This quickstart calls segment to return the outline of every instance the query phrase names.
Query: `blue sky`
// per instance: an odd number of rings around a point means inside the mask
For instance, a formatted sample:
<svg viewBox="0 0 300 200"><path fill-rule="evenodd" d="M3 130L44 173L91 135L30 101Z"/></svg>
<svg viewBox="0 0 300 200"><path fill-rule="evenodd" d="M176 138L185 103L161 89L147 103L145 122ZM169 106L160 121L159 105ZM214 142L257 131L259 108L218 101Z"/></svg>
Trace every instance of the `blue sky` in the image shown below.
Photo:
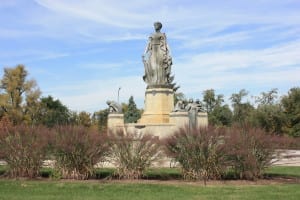
<svg viewBox="0 0 300 200"><path fill-rule="evenodd" d="M142 79L144 70L141 56L144 51L149 35L153 32L153 22L161 21L163 25L162 32L166 32L173 59L172 71L175 76L175 81L182 87L178 90L184 93L187 98L202 98L203 90L214 88L218 94L224 94L226 98L244 88L252 95L256 95L274 88L278 88L280 94L286 94L291 87L300 86L300 0L213 0L207 1L183 0L153 0L149 1L131 0L122 1L108 0L0 0L0 65L2 69L0 73L2 78L4 67L13 67L19 64L24 64L29 72L29 77L36 80L44 96L50 95L60 100L71 109L77 111L83 110L93 112L106 107L106 99L116 100L119 86L121 86L120 95L120 102L126 102L132 94L139 108L143 107L145 84Z"/></svg>

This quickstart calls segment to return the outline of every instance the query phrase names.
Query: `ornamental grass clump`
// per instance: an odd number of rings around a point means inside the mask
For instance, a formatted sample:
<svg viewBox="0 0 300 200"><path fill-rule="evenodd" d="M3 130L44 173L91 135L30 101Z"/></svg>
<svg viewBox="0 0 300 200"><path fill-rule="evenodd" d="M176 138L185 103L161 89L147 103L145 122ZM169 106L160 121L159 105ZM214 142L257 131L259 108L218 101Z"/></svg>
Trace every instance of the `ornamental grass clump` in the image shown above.
<svg viewBox="0 0 300 200"><path fill-rule="evenodd" d="M274 136L268 134L261 129L249 127L234 127L228 129L227 137L225 137L227 160L229 164L233 171L235 178L253 180L259 178L263 176L264 169L270 166L271 161L275 154L275 142L278 138Z"/></svg>
<svg viewBox="0 0 300 200"><path fill-rule="evenodd" d="M8 166L8 175L14 178L21 177L34 178L39 176L39 171L42 166L44 160L46 156L49 138L50 134L48 129L44 127L38 126L19 125L15 126L0 126L0 152L1 158L7 162Z"/></svg>
<svg viewBox="0 0 300 200"><path fill-rule="evenodd" d="M121 131L123 130L118 130L120 131L111 132L110 135L112 146L112 161L115 165L117 169L115 173L116 176L121 179L139 179L143 177L145 170L151 166L152 164L160 159L162 154L160 141L158 137L148 134L143 134Z"/></svg>
<svg viewBox="0 0 300 200"><path fill-rule="evenodd" d="M53 151L56 161L56 171L59 177L69 179L87 179L94 174L94 165L105 160L109 154L109 145L106 134L97 132L81 126L60 126L55 128L55 136L53 142Z"/></svg>
<svg viewBox="0 0 300 200"><path fill-rule="evenodd" d="M213 179L220 179L223 175L225 171L225 160L223 134L223 129L209 126L209 127L200 128L196 129L182 128L177 131L172 135L165 139L166 151L169 156L179 163L182 169L183 178L189 180L203 180L206 185L206 180Z"/></svg>

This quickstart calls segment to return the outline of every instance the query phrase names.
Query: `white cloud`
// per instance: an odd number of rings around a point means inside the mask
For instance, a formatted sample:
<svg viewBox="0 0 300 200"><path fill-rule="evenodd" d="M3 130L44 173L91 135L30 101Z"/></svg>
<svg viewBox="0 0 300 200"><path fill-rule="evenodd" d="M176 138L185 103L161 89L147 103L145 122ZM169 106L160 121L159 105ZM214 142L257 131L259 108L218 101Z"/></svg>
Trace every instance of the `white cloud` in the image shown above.
<svg viewBox="0 0 300 200"><path fill-rule="evenodd" d="M296 4L296 2L276 1L262 1L254 2L226 1L226 3L221 3L217 1L208 2L163 0L141 1L124 1L108 0L110 1L96 0L83 1L75 0L35 0L36 4L28 8L21 9L19 12L24 13L22 16L23 20L17 22L22 24L21 28L11 29L3 29L2 33L9 37L21 37L30 36L34 37L59 38L68 41L108 41L139 40L144 38L147 33L152 31L152 24L154 21L161 20L165 26L165 30L173 37L193 38L197 41L194 36L201 35L210 34L236 24L263 24L267 25L274 24L297 26L300 22L300 16L295 8L287 10L276 8L286 6L290 4ZM212 42L223 38L206 38L206 42ZM24 25L28 25L31 27L24 30ZM245 34L238 37L249 37ZM228 39L225 35L225 40Z"/></svg>
<svg viewBox="0 0 300 200"><path fill-rule="evenodd" d="M270 69L270 68L287 66L298 65L300 64L300 57L298 56L300 51L300 40L284 44L278 45L271 47L263 49L253 50L239 50L216 52L212 52L197 54L186 55L180 59L178 64L183 70L190 69L201 69L202 66L205 69L209 69L210 73L220 72L229 71L227 70L246 68L246 67L255 66L261 67L265 69Z"/></svg>
<svg viewBox="0 0 300 200"><path fill-rule="evenodd" d="M267 85L275 85L280 86L280 84L288 83L292 83L296 85L300 85L300 81L299 77L300 71L300 57L298 56L300 51L300 41L290 43L276 46L275 47L259 50L235 51L207 53L185 56L184 59L177 60L180 62L174 64L174 72L177 82L181 84L183 87L181 91L191 93L194 91L199 91L210 88L220 89L242 87L253 87L254 85L259 88L259 87Z"/></svg>
<svg viewBox="0 0 300 200"><path fill-rule="evenodd" d="M65 24L70 29L75 30L75 32L92 39L124 40L135 39L141 39L143 36L139 30L148 30L154 21L160 20L165 24L168 31L186 30L197 29L203 32L214 32L214 30L220 30L235 24L266 24L299 25L300 21L300 17L297 12L292 9L285 11L284 9L280 10L275 8L287 5L281 1L267 2L254 2L248 3L244 1L242 5L239 1L228 1L223 4L218 3L190 2L176 2L167 0L161 1L157 0L147 1L90 1L46 0L35 0L39 5L55 13L47 13L35 19L40 25L53 28L58 27L63 28ZM178 35L186 33L179 31ZM75 22L77 26L72 26Z"/></svg>
<svg viewBox="0 0 300 200"><path fill-rule="evenodd" d="M42 49L36 50L38 49L24 49L26 50L21 49L11 50L13 51L7 50L2 52L0 48L0 54L1 64L6 65L8 64L6 63L17 63L15 64L21 63L25 63L34 61L49 60L70 56L70 54L66 52L56 52L48 50Z"/></svg>
<svg viewBox="0 0 300 200"><path fill-rule="evenodd" d="M139 1L136 1L135 4L129 4L126 2L106 1L88 1L84 2L80 1L71 1L73 2L65 1L41 0L36 0L40 5L54 11L61 13L65 13L65 14L73 17L96 22L96 23L100 23L107 24L113 26L128 28L136 28L143 23L140 22L147 20L145 16L142 12L138 13L133 9L138 9L140 4ZM137 23L125 23L129 21ZM131 11L134 10L134 12Z"/></svg>

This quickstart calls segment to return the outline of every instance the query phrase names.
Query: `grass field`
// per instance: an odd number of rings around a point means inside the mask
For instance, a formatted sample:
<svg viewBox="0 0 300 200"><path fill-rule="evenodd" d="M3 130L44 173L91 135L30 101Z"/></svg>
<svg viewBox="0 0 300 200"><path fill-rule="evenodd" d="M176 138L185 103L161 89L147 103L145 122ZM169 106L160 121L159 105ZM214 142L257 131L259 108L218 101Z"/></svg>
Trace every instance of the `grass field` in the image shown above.
<svg viewBox="0 0 300 200"><path fill-rule="evenodd" d="M84 199L89 200L99 199L103 200L114 199L116 200L121 199L139 200L144 199L159 199L171 199L175 200L184 199L271 199L269 200L281 199L298 200L300 197L300 184L269 185L244 185L240 186L232 185L214 185L216 186L190 185L186 183L173 185L163 184L141 183L115 183L77 182L53 181L24 181L0 180L0 200L22 200L26 199L35 200L78 200Z"/></svg>
<svg viewBox="0 0 300 200"><path fill-rule="evenodd" d="M292 183L270 182L245 182L241 181L237 182L233 181L225 182L211 183L205 187L202 182L188 182L177 180L169 180L169 178L178 176L180 171L177 169L152 169L147 172L149 177L155 178L160 177L168 177L160 180L126 181L120 181L116 180L110 181L106 181L102 179L97 179L85 181L51 180L52 179L29 180L13 180L4 178L0 179L0 200L30 200L76 200L83 199L90 200L99 199L103 200L114 199L131 199L129 200L142 199L172 199L176 200L183 199L269 199L273 200L278 199L300 199L300 186L299 182L300 172L300 167L272 167L266 172L267 176L276 177L295 177L297 181ZM96 173L112 174L112 169L103 169Z"/></svg>
<svg viewBox="0 0 300 200"><path fill-rule="evenodd" d="M272 166L266 170L266 174L270 176L289 176L296 177L300 178L300 167L298 166Z"/></svg>

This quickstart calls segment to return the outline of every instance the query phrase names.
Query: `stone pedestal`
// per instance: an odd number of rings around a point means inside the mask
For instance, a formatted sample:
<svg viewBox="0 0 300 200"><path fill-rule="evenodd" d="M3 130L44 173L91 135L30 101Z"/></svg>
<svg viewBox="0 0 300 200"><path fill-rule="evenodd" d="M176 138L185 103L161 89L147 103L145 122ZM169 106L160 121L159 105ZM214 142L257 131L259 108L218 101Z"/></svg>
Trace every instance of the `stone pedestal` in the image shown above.
<svg viewBox="0 0 300 200"><path fill-rule="evenodd" d="M174 106L174 93L173 89L167 88L150 88L146 90L145 95L145 109L143 114L140 120L139 119L139 123L144 124L154 124L165 123L169 123L169 115L172 110L173 110Z"/></svg>
<svg viewBox="0 0 300 200"><path fill-rule="evenodd" d="M180 128L184 128L184 127L189 125L189 119L188 112L171 112L170 115L170 123L174 124L177 129Z"/></svg>
<svg viewBox="0 0 300 200"><path fill-rule="evenodd" d="M195 120L194 121L190 121L192 120L189 112L185 111L187 112L171 112L170 115L170 123L174 124L176 128L176 129L188 127L207 127L208 125L208 117L206 112L198 112Z"/></svg>
<svg viewBox="0 0 300 200"><path fill-rule="evenodd" d="M199 112L197 116L197 123L198 127L207 127L208 125L208 114L205 112Z"/></svg>
<svg viewBox="0 0 300 200"><path fill-rule="evenodd" d="M108 130L114 130L114 131L118 129L123 129L124 127L124 115L119 113L111 113L108 115L108 119L107 124Z"/></svg>
<svg viewBox="0 0 300 200"><path fill-rule="evenodd" d="M167 123L148 124L142 124L128 123L130 124L125 124L125 130L128 132L134 132L144 134L150 134L158 137L161 139L162 139L169 136L173 133L176 128L175 124Z"/></svg>

